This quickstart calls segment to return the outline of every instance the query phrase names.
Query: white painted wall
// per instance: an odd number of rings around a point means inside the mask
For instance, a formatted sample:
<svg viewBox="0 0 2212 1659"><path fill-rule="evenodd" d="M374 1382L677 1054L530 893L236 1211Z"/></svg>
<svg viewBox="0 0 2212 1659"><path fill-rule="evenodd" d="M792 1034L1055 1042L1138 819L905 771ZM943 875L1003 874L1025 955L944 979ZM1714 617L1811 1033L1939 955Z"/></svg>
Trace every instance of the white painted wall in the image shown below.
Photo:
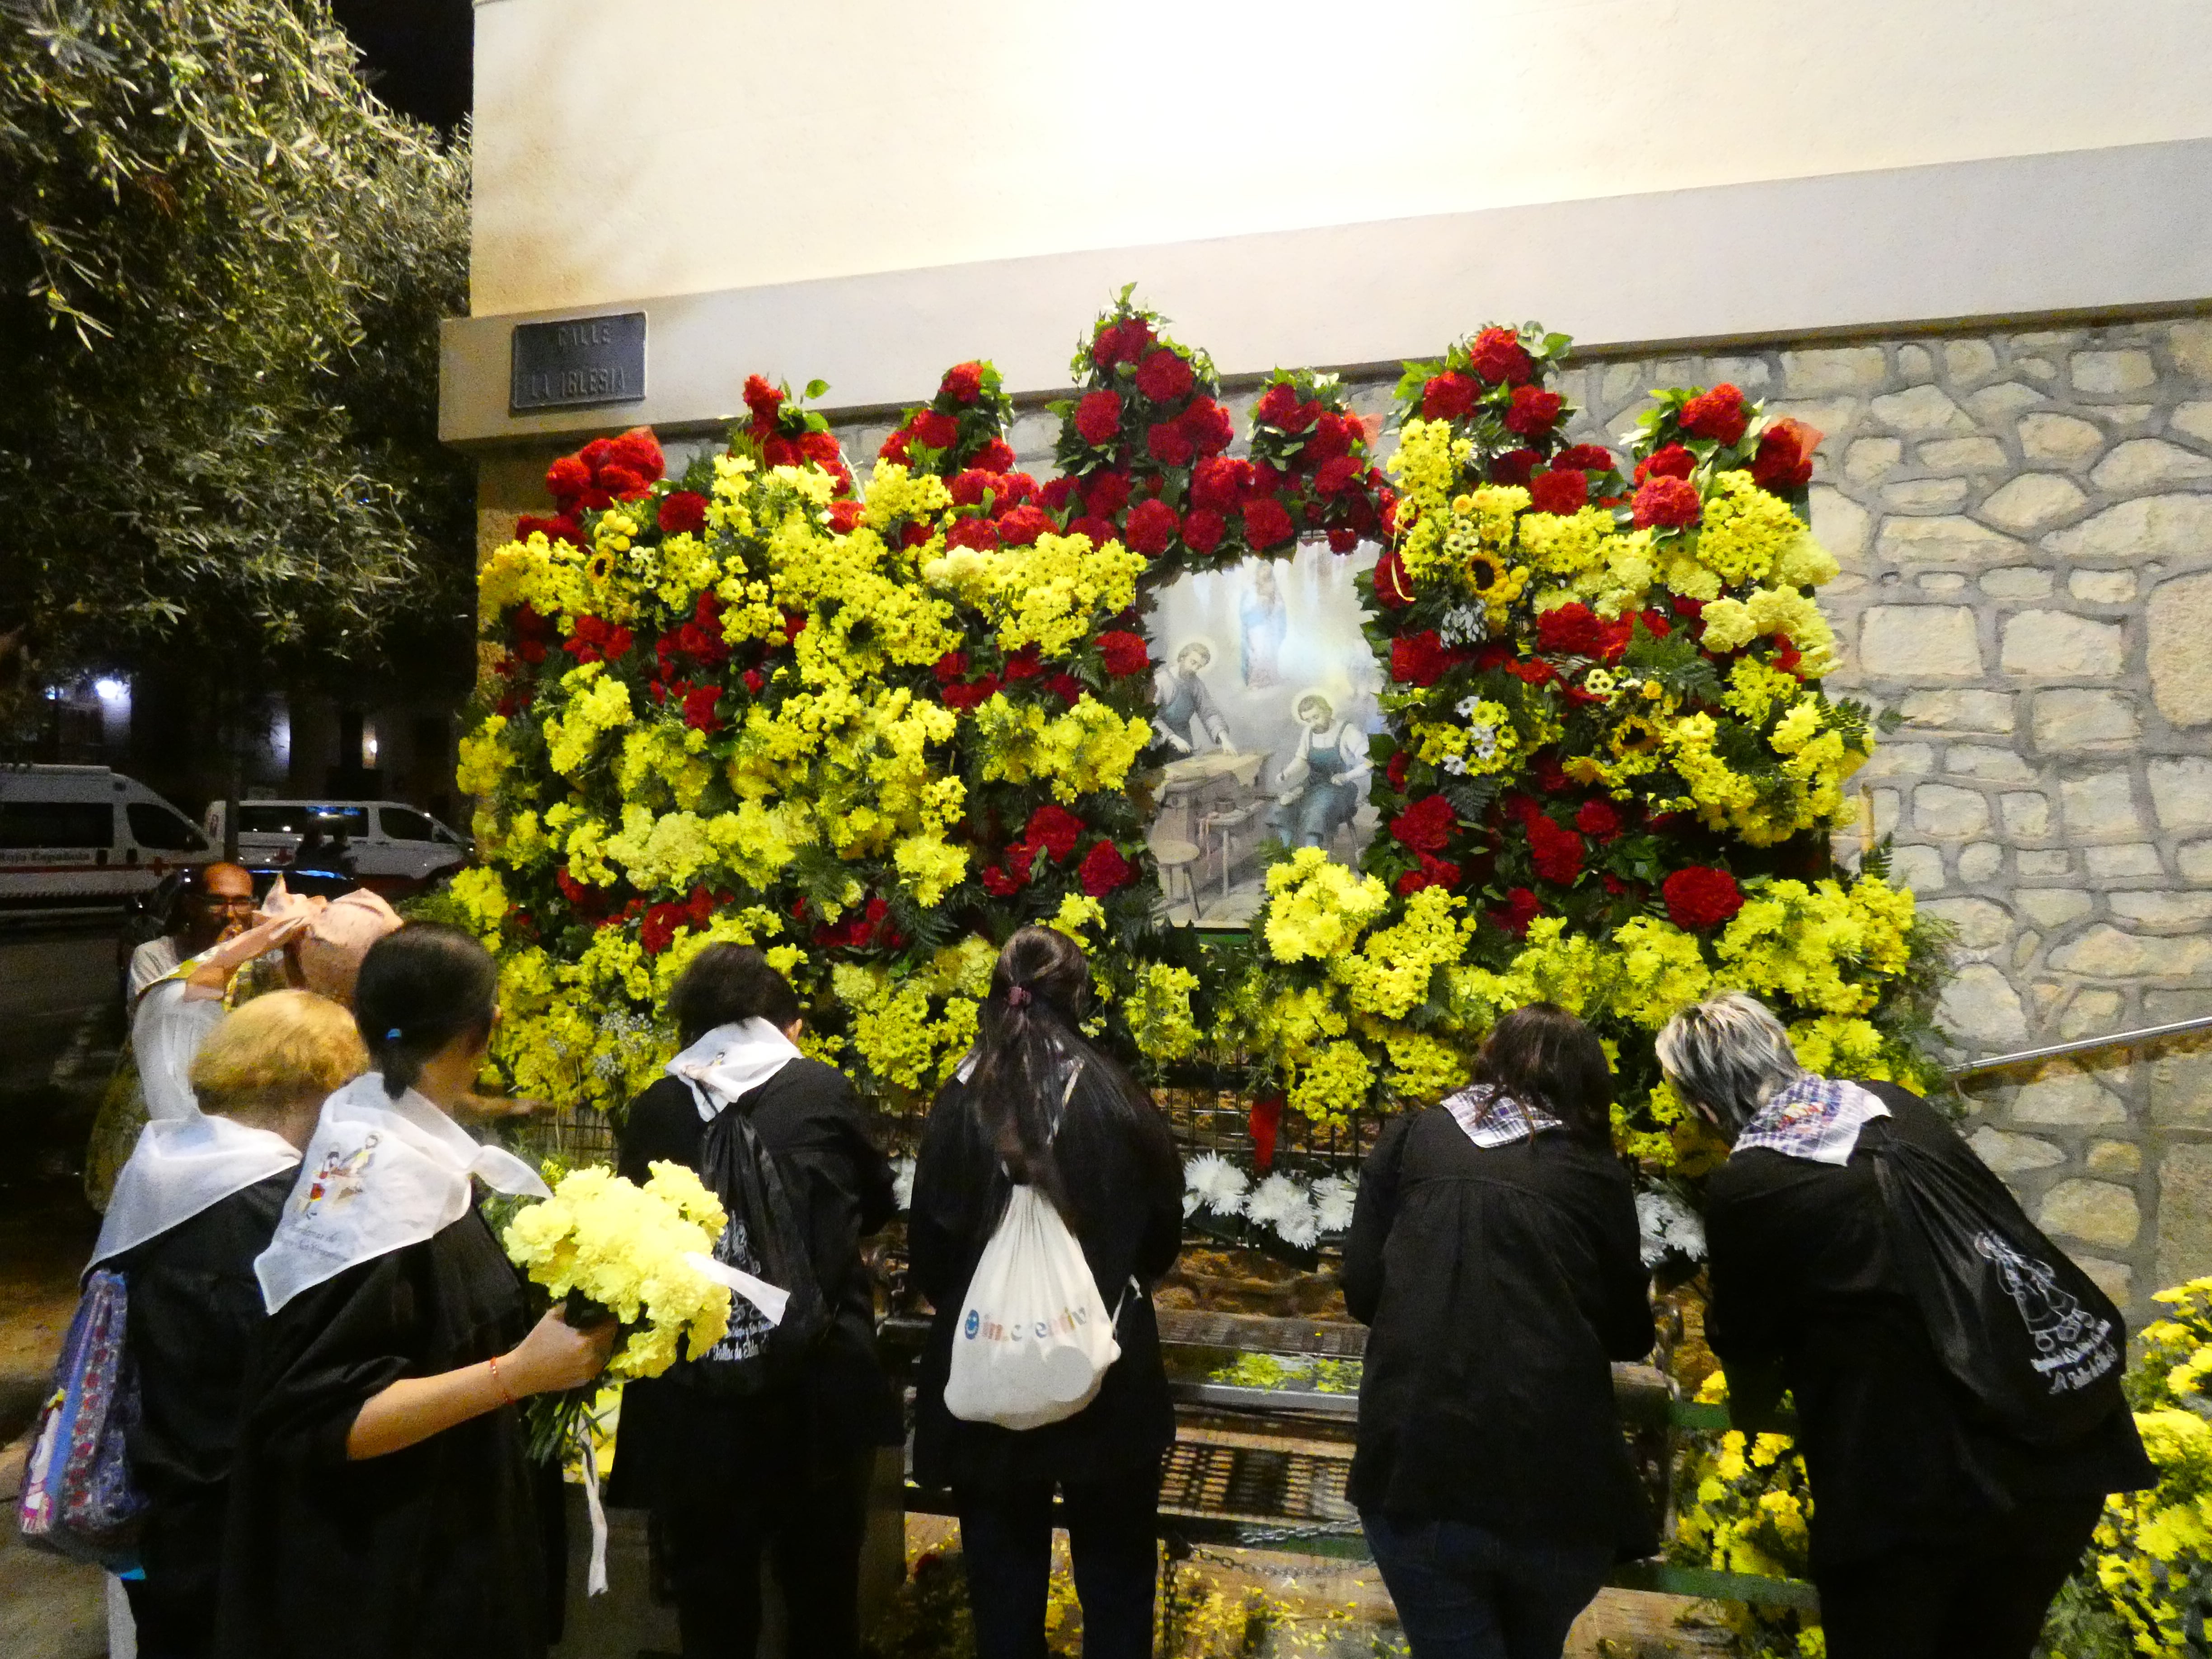
<svg viewBox="0 0 2212 1659"><path fill-rule="evenodd" d="M1894 167L2212 136L2212 38L2200 0L1832 0L1811 6L1719 0L1291 0L1237 5L1218 0L481 0L477 13L473 312L483 315L986 260ZM1632 274L1632 248L1592 252ZM2021 226L2023 256L2032 258L2039 226Z"/></svg>

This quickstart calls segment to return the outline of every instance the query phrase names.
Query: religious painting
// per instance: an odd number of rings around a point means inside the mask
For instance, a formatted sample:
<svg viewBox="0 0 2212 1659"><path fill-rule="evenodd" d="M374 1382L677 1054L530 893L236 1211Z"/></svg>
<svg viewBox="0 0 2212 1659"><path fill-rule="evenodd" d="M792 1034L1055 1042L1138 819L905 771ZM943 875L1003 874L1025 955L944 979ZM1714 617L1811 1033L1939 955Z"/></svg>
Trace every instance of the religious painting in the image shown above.
<svg viewBox="0 0 2212 1659"><path fill-rule="evenodd" d="M1155 753L1165 762L1151 844L1159 869L1161 915L1168 922L1241 929L1258 910L1264 896L1259 852L1269 842L1319 848L1354 866L1374 831L1376 814L1368 802L1370 739L1382 732L1382 676L1362 629L1363 607L1353 578L1372 567L1380 550L1371 544L1340 556L1317 541L1282 559L1252 558L1234 568L1188 573L1159 592L1147 629L1156 672Z"/></svg>

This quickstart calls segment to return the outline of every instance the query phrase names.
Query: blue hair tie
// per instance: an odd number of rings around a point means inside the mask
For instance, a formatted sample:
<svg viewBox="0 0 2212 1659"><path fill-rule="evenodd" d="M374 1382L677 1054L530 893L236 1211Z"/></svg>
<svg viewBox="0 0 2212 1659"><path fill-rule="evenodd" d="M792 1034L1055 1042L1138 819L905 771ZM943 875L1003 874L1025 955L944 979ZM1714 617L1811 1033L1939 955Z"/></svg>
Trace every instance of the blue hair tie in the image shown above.
<svg viewBox="0 0 2212 1659"><path fill-rule="evenodd" d="M402 1034L401 1028L394 1027L386 1031L385 1040L388 1042L396 1042L401 1039Z"/></svg>

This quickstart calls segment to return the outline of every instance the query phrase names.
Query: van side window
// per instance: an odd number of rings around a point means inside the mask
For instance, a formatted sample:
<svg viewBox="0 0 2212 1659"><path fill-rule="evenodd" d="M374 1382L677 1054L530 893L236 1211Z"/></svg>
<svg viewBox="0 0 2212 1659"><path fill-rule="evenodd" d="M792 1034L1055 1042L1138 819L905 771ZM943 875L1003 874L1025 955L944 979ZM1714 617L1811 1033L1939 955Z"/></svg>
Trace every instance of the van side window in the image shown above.
<svg viewBox="0 0 2212 1659"><path fill-rule="evenodd" d="M109 848L115 841L112 807L106 802L80 803L26 801L0 801L0 848Z"/></svg>
<svg viewBox="0 0 2212 1659"><path fill-rule="evenodd" d="M379 811L383 833L387 838L397 841L428 842L436 840L435 826L427 815L410 809L381 807Z"/></svg>
<svg viewBox="0 0 2212 1659"><path fill-rule="evenodd" d="M143 848L161 851L205 851L208 842L198 829L176 812L157 803L136 802L127 805L126 812L132 838Z"/></svg>

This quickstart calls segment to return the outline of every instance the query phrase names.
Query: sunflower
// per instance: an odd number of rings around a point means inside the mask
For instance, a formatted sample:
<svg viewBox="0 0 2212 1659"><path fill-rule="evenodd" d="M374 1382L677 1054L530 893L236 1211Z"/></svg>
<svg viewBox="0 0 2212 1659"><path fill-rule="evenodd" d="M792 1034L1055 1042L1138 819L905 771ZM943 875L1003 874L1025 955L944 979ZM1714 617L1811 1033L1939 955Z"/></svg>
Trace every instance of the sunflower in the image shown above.
<svg viewBox="0 0 2212 1659"><path fill-rule="evenodd" d="M1488 597L1504 579L1508 570L1505 562L1496 555L1478 546L1468 553L1466 570L1468 580L1475 592Z"/></svg>
<svg viewBox="0 0 2212 1659"><path fill-rule="evenodd" d="M589 557L585 565L585 574L587 580L595 585L603 586L609 581L614 572L617 556L611 550L602 548Z"/></svg>
<svg viewBox="0 0 2212 1659"><path fill-rule="evenodd" d="M1640 714L1631 714L1621 721L1610 736L1610 744L1616 755L1650 754L1657 749L1662 734L1654 722Z"/></svg>

